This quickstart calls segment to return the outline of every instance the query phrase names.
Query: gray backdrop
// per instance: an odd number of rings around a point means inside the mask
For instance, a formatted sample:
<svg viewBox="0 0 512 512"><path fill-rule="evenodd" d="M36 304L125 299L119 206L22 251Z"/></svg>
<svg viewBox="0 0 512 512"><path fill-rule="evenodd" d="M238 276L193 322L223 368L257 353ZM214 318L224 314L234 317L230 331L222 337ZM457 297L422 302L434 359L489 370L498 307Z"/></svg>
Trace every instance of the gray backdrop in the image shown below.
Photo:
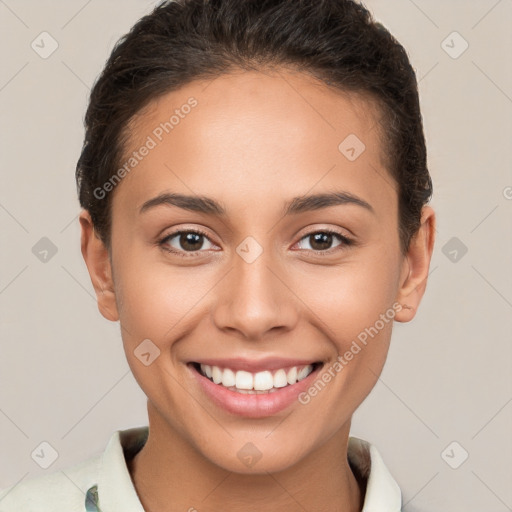
<svg viewBox="0 0 512 512"><path fill-rule="evenodd" d="M512 65L512 0L370 0L365 3L407 49L418 76L434 191L432 204L438 215L438 232L428 288L417 316L410 324L396 323L389 358L378 384L354 416L352 434L375 443L403 491L404 512L503 512L512 510L512 338ZM82 120L90 87L117 39L155 3L148 0L85 1L0 0L1 73L0 77L1 143L0 227L2 245L0 271L0 488L47 471L57 470L101 452L114 430L147 424L145 397L130 373L122 347L118 324L110 323L99 314L90 280L80 252L74 172L83 137ZM41 468L30 455L46 440L59 455L48 469Z"/></svg>

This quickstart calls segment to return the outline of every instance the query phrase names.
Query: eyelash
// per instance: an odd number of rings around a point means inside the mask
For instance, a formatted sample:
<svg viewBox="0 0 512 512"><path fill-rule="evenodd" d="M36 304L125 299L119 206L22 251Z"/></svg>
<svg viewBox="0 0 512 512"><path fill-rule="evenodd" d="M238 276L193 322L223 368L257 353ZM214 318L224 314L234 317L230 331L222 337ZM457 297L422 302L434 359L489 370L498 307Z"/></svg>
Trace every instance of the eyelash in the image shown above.
<svg viewBox="0 0 512 512"><path fill-rule="evenodd" d="M178 235L186 233L193 233L204 236L206 238L212 243L207 233L198 229L190 229L186 230L180 230L166 235L157 241L158 246L167 252L174 254L180 257L196 257L196 255L203 251L178 251L174 249L171 249L165 244L170 240ZM322 230L313 231L303 236L300 240L311 236L318 233L334 235L339 238L342 244L333 248L324 251L314 250L309 250L309 251L321 256L328 254L337 250L343 250L348 247L354 245L355 241L334 230L328 229L320 229Z"/></svg>

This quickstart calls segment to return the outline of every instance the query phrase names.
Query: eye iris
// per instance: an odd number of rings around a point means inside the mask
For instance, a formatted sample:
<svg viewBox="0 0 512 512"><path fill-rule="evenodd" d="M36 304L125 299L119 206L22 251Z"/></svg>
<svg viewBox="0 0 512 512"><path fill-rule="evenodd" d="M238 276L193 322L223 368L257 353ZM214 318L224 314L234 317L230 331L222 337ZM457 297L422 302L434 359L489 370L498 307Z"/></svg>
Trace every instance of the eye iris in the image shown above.
<svg viewBox="0 0 512 512"><path fill-rule="evenodd" d="M202 248L202 234L188 232L188 233L181 234L179 241L182 248L188 251L193 251Z"/></svg>
<svg viewBox="0 0 512 512"><path fill-rule="evenodd" d="M315 242L311 244L311 247L315 250L317 250L328 249L329 247L332 243L332 239L333 235L329 233L315 233L317 234L310 235L310 239L311 239ZM320 244L320 247L315 247L315 244Z"/></svg>

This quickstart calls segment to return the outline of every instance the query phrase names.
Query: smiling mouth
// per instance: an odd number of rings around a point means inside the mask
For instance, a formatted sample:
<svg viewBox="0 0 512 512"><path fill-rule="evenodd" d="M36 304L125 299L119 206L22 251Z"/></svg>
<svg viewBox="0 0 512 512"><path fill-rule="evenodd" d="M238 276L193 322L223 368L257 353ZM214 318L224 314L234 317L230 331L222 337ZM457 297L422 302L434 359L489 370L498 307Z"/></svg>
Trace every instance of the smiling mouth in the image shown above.
<svg viewBox="0 0 512 512"><path fill-rule="evenodd" d="M274 370L266 370L254 373L241 370L235 371L229 368L224 368L194 362L190 364L195 371L212 382L228 390L243 394L267 394L276 392L281 389L290 387L303 380L323 366L323 362L316 362L308 365L296 366Z"/></svg>

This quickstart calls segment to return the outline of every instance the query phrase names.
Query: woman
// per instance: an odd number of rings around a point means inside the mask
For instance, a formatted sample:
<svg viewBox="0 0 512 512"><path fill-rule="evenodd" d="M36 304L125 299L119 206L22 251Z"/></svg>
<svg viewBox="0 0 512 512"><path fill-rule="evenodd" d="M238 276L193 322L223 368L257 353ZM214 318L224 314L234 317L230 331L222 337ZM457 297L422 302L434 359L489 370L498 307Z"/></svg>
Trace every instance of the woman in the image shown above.
<svg viewBox="0 0 512 512"><path fill-rule="evenodd" d="M407 322L414 317L424 292L434 243L435 215L428 203L432 193L415 74L402 47L360 4L350 0L181 0L160 4L119 41L92 91L85 121L85 141L76 172L81 207L82 251L103 317L120 324L125 354L134 376L148 398L149 426L114 432L103 456L92 458L64 471L39 477L2 491L0 503L4 510L244 511L400 511L401 493L374 445L349 435L352 414L374 387L385 363L394 321Z"/></svg>

